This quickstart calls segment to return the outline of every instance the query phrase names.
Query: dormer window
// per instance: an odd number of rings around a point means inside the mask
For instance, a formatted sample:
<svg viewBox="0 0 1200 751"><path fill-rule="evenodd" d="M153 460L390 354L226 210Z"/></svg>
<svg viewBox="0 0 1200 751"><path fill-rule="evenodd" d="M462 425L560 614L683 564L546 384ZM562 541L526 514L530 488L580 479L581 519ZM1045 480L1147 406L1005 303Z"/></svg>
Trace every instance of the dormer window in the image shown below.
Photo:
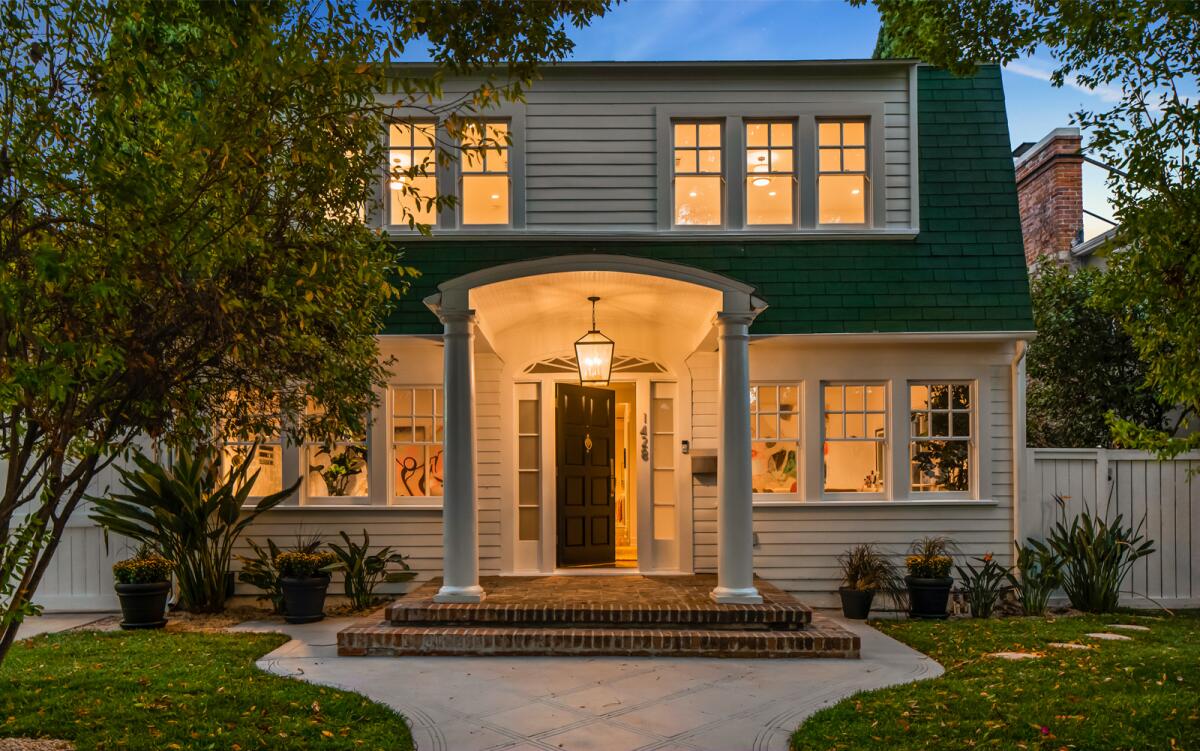
<svg viewBox="0 0 1200 751"><path fill-rule="evenodd" d="M795 157L794 128L791 121L747 122L745 126L746 161L746 178L745 197L747 226L783 226L790 227L795 225Z"/></svg>
<svg viewBox="0 0 1200 751"><path fill-rule="evenodd" d="M389 225L407 225L410 221L430 225L436 223L436 211L431 202L437 195L435 144L436 124L432 121L406 121L390 124L389 129L389 148L388 207ZM423 168L418 175L412 175L414 166Z"/></svg>
<svg viewBox="0 0 1200 751"><path fill-rule="evenodd" d="M678 226L721 226L723 222L723 169L722 126L720 122L678 121L673 124L673 166L674 224Z"/></svg>
<svg viewBox="0 0 1200 751"><path fill-rule="evenodd" d="M464 128L462 140L461 181L461 214L463 226L507 226L511 224L510 200L510 153L509 124L505 122L488 122L483 124L470 124Z"/></svg>
<svg viewBox="0 0 1200 751"><path fill-rule="evenodd" d="M834 121L824 120L818 122L818 222L823 225L832 224L866 225L868 179L866 137L866 123L860 120L848 121Z"/></svg>

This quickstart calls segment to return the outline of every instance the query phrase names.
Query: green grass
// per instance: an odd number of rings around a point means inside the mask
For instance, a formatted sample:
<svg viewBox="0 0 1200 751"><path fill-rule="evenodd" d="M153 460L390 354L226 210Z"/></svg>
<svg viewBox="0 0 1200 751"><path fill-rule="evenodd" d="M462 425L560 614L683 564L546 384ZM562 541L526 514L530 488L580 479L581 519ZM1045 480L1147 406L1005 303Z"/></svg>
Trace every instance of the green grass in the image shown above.
<svg viewBox="0 0 1200 751"><path fill-rule="evenodd" d="M930 622L881 622L875 627L937 660L947 671L937 679L858 694L812 716L791 738L795 750L868 749L1200 749L1200 618L1193 613L1158 618L1132 615ZM1134 623L1151 627L1150 633L1124 632L1134 640L1125 643L1087 639L1087 632L1106 631L1109 623ZM998 651L1035 651L1045 654L1041 659L1013 662L985 656ZM1074 642L1094 645L1087 651L1050 649L1047 642Z"/></svg>
<svg viewBox="0 0 1200 751"><path fill-rule="evenodd" d="M402 751L413 749L406 721L398 714L357 694L312 685L264 673L256 668L253 661L287 641L281 634L168 633L164 632L116 633L72 632L16 643L0 670L0 737L42 737L72 740L80 751L126 751L176 749L221 749L225 751L251 751L257 749L348 749Z"/></svg>

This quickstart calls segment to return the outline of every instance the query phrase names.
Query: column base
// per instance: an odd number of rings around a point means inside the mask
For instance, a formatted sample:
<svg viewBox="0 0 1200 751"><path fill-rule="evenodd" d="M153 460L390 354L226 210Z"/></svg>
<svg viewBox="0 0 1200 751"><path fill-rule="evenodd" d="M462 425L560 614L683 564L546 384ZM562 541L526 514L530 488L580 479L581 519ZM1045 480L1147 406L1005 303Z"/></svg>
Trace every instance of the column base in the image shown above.
<svg viewBox="0 0 1200 751"><path fill-rule="evenodd" d="M723 587L716 587L710 593L710 599L719 604L763 604L763 598L756 588L752 587L734 589Z"/></svg>
<svg viewBox="0 0 1200 751"><path fill-rule="evenodd" d="M482 587L478 585L466 587L458 587L443 585L433 599L434 603L477 603L482 601L486 596Z"/></svg>

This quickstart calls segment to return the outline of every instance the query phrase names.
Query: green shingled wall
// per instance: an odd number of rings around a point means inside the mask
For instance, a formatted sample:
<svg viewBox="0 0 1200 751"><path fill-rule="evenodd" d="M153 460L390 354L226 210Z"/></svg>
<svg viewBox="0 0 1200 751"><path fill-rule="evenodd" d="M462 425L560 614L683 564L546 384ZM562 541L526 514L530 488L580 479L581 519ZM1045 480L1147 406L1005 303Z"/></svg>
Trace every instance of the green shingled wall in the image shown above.
<svg viewBox="0 0 1200 751"><path fill-rule="evenodd" d="M916 240L845 241L732 241L725 239L662 242L597 239L594 243L535 240L480 242L422 239L397 243L405 262L423 273L388 318L387 334L440 334L441 326L421 302L441 282L484 267L533 258L574 253L613 253L651 257L712 270L753 285L770 306L753 325L752 334L978 331L1029 331L1033 327L1001 79L998 67L985 65L973 78L957 78L936 69L920 68L918 81L920 233Z"/></svg>

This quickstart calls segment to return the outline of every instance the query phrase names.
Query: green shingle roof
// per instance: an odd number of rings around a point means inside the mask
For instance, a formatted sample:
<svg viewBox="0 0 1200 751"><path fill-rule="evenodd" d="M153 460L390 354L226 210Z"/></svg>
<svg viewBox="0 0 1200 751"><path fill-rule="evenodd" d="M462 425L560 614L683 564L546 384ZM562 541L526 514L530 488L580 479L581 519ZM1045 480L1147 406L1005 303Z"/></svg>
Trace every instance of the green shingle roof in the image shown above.
<svg viewBox="0 0 1200 751"><path fill-rule="evenodd" d="M974 77L958 78L937 69L920 67L918 85L920 233L917 239L764 241L698 237L693 241L635 241L613 238L587 242L521 238L486 242L425 239L398 241L406 265L415 266L423 273L387 319L386 334L440 334L441 325L422 302L442 282L478 269L521 260L574 253L611 253L651 257L714 271L755 286L769 307L754 323L751 333L992 332L1033 330L1033 325L1002 85L998 66L984 66Z"/></svg>

